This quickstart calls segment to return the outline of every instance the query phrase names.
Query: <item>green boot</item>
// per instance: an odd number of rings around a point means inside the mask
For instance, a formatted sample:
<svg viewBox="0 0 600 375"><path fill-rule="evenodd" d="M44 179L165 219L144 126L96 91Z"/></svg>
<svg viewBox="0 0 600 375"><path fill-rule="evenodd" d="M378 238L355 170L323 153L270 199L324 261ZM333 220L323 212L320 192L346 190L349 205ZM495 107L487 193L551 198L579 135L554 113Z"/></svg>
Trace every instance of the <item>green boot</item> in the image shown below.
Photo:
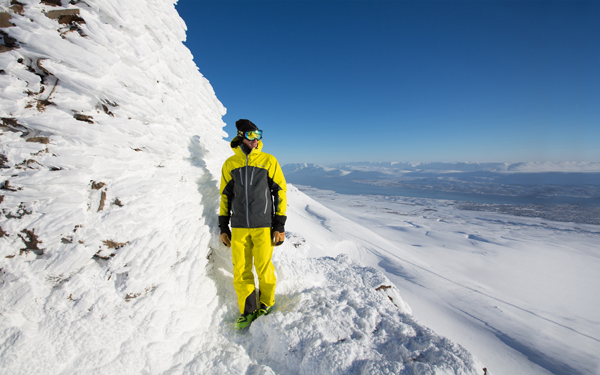
<svg viewBox="0 0 600 375"><path fill-rule="evenodd" d="M259 309L257 311L257 317L264 315L268 315L271 311L272 306L268 306L262 303Z"/></svg>
<svg viewBox="0 0 600 375"><path fill-rule="evenodd" d="M257 313L255 310L255 312L247 314L243 314L240 316L235 324L235 329L241 330L249 326L253 320L257 318Z"/></svg>

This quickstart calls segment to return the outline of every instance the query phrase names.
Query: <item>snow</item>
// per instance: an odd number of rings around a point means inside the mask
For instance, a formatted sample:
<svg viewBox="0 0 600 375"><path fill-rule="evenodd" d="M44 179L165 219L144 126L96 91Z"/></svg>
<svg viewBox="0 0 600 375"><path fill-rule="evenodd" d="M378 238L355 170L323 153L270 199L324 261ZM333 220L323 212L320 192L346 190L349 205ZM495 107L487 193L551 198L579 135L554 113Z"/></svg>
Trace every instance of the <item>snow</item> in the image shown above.
<svg viewBox="0 0 600 375"><path fill-rule="evenodd" d="M394 283L421 322L464 346L496 374L597 374L599 370L600 320L597 313L600 307L598 268L600 264L597 245L600 232L598 225L569 223L495 213L460 210L457 202L419 198L336 194L332 192L303 187L303 191L326 207L311 205L305 211L319 217L326 227L353 247L342 248L362 263L380 270ZM326 214L330 208L335 214Z"/></svg>
<svg viewBox="0 0 600 375"><path fill-rule="evenodd" d="M21 0L22 11L8 0L0 1L0 11L10 13L13 25L1 30L16 41L15 48L0 53L0 110L2 121L0 137L0 374L107 374L288 373L337 374L358 373L481 374L483 365L459 344L434 332L414 317L401 292L379 268L360 262L361 243L342 239L324 226L335 215L290 185L290 213L286 242L273 255L279 281L273 314L259 318L246 332L232 329L238 313L234 294L230 251L220 244L217 225L218 187L221 165L232 152L224 138L222 115L226 112L210 84L199 72L188 49L184 48L185 26L170 0L108 0L62 1L58 7L55 1ZM64 25L48 17L50 11L66 9L77 11L79 17Z"/></svg>

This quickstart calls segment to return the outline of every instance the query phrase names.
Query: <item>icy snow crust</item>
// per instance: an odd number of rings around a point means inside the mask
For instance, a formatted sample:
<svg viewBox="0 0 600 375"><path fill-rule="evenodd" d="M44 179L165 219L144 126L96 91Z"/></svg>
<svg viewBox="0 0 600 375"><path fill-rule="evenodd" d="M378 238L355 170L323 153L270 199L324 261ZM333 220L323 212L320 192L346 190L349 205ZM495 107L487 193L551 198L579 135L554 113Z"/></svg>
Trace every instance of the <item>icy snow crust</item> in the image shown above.
<svg viewBox="0 0 600 375"><path fill-rule="evenodd" d="M195 374L202 373L307 374L384 373L417 374L478 374L483 367L463 348L416 322L396 287L376 268L364 266L325 244L306 239L305 232L322 225L320 218L301 216L307 206L321 206L290 186L290 222L286 244L276 249L274 258L279 282L274 312L257 320L248 330L239 333L232 328L238 313L233 290L230 252L219 243L216 221L220 167L231 151L224 140L222 116L226 112L209 83L198 71L188 50L182 44L186 30L171 1L147 0L62 1L62 6L51 6L56 1L20 0L23 8L2 0L0 10L10 13L13 27L3 28L5 45L12 37L15 48L0 54L0 113L2 118L0 141L0 374ZM79 16L69 20L50 18L51 10L76 9ZM316 258L309 253L313 248L324 249Z"/></svg>

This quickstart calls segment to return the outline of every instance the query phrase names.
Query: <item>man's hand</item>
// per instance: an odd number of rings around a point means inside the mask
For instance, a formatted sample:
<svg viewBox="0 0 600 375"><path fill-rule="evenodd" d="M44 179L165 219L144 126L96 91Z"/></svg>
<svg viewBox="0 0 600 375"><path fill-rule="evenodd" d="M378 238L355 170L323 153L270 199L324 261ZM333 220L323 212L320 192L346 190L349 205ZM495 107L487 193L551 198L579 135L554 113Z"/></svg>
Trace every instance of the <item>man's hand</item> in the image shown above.
<svg viewBox="0 0 600 375"><path fill-rule="evenodd" d="M227 248L231 247L231 237L232 237L230 228L229 227L230 216L219 216L219 220L220 236L223 243Z"/></svg>
<svg viewBox="0 0 600 375"><path fill-rule="evenodd" d="M285 232L274 231L273 234L273 245L275 246L279 246L284 243L285 237Z"/></svg>
<svg viewBox="0 0 600 375"><path fill-rule="evenodd" d="M226 233L221 233L221 239L224 245L229 248L231 245L230 235L229 235Z"/></svg>
<svg viewBox="0 0 600 375"><path fill-rule="evenodd" d="M279 246L284 243L285 237L285 231L284 227L286 220L286 216L275 216L273 220L272 231L272 238L274 246Z"/></svg>

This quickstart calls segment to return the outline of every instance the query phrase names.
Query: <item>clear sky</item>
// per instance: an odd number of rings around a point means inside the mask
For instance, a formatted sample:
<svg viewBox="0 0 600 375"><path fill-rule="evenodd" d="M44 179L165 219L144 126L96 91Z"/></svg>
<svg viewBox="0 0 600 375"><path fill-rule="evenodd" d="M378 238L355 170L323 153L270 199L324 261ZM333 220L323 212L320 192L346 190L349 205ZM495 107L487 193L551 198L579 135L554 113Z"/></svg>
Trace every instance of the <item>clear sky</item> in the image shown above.
<svg viewBox="0 0 600 375"><path fill-rule="evenodd" d="M199 70L211 83L218 98L227 109L225 130L232 138L235 134L235 120L249 118L264 131L264 151L275 155L281 163L304 162L324 164L352 161L455 161L506 162L529 161L600 161L600 1L384 1L286 1L227 1L180 0L176 7L188 28L186 45L191 51Z"/></svg>

